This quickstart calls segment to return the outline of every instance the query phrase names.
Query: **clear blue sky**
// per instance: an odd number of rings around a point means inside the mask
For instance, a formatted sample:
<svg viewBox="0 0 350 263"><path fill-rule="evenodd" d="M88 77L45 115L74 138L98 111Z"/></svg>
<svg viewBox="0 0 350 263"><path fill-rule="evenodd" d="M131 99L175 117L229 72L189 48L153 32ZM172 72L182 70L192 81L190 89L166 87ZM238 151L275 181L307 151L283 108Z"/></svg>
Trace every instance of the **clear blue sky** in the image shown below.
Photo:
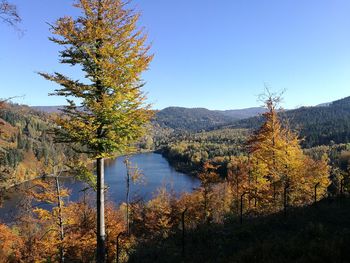
<svg viewBox="0 0 350 263"><path fill-rule="evenodd" d="M274 90L286 89L284 108L292 108L302 105L312 105L350 96L350 0L177 0L137 0L132 3L143 13L140 24L145 27L153 44L152 51L155 55L149 71L144 74L149 100L159 109L169 106L204 107L211 109L231 109L258 106L257 95L261 93L266 82ZM33 105L55 105L64 103L64 98L46 96L54 90L55 86L34 73L38 71L56 71L68 73L78 77L79 73L75 70L58 64L58 47L47 39L49 32L47 22L53 22L59 17L77 13L68 0L12 0L18 7L23 20L21 27L26 31L22 38L15 31L4 25L0 24L0 70L1 74L0 97L8 97L18 95L26 95L17 102Z"/></svg>

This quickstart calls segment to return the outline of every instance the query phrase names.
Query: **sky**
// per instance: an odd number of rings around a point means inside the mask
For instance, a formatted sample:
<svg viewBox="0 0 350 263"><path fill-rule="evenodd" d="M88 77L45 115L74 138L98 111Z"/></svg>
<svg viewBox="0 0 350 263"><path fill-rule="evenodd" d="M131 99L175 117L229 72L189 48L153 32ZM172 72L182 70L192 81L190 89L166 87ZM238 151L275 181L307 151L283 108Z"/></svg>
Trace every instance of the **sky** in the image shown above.
<svg viewBox="0 0 350 263"><path fill-rule="evenodd" d="M142 13L139 23L145 29L152 44L152 52L155 56L148 71L142 75L146 83L144 89L153 108L160 109L170 106L203 107L210 109L235 109L259 106L258 97L264 90L264 84L274 91L285 90L283 107L289 109L301 106L310 106L350 96L350 1L346 0L179 0L135 0L131 3ZM61 48L47 39L50 35L48 23L52 23L60 17L67 15L77 16L78 12L72 5L73 0L11 0L17 6L23 21L20 26L24 32L23 36L5 24L0 24L0 98L22 96L13 101L23 104L34 105L59 105L66 104L64 98L47 95L59 86L43 79L36 72L63 72L76 79L82 76L78 69L60 65L58 61L58 52Z"/></svg>

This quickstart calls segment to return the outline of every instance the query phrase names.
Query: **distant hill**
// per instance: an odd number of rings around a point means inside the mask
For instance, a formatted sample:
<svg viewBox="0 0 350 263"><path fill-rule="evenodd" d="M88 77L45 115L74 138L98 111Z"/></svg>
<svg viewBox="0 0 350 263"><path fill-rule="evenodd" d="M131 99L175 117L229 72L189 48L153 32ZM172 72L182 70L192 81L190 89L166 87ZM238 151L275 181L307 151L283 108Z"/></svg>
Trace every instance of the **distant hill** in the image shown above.
<svg viewBox="0 0 350 263"><path fill-rule="evenodd" d="M155 120L162 127L169 127L173 129L182 130L186 130L195 131L204 130L216 126L231 123L236 119L215 111L211 111L207 109L203 108L193 108L173 107L169 107L157 112Z"/></svg>
<svg viewBox="0 0 350 263"><path fill-rule="evenodd" d="M253 108L238 109L232 110L216 111L223 114L226 116L232 117L238 119L243 119L260 115L266 111L266 109L262 107L251 107Z"/></svg>
<svg viewBox="0 0 350 263"><path fill-rule="evenodd" d="M43 112L46 113L55 113L60 112L60 108L61 109L65 106L32 106L31 108L37 111Z"/></svg>
<svg viewBox="0 0 350 263"><path fill-rule="evenodd" d="M311 147L319 145L326 145L334 143L350 143L350 96L336 101L325 103L312 107L302 107L297 109L284 111L279 113L283 121L288 119L290 125L292 129L298 131L303 139L303 147ZM256 129L262 124L263 120L261 115L266 109L259 107L235 110L230 110L222 111L199 108L169 107L157 112L153 122L156 127L180 131L196 132L206 130L215 130L223 128L233 128ZM45 112L57 112L60 106L38 107L33 107L34 109Z"/></svg>
<svg viewBox="0 0 350 263"><path fill-rule="evenodd" d="M318 145L326 145L334 143L350 143L350 97L347 97L333 102L312 107L303 107L278 113L280 114L282 121L287 119L292 129L299 131L300 137L304 139L303 143L304 147L310 147ZM237 121L232 125L228 126L231 128L242 128L257 129L262 123L264 118L260 117L253 117Z"/></svg>
<svg viewBox="0 0 350 263"><path fill-rule="evenodd" d="M235 121L245 118L252 117L264 112L264 108L253 108L234 110L218 111L220 110L209 110L205 108L195 108L173 107L169 107L157 112L155 120L161 127L168 127L177 130L183 130L194 131L207 130L219 126L231 124Z"/></svg>
<svg viewBox="0 0 350 263"><path fill-rule="evenodd" d="M156 112L155 123L163 128L169 128L177 130L196 131L211 129L218 126L232 124L234 121L255 116L265 111L265 109L260 107L241 109L220 111L218 110L210 110L203 108L195 108L173 107L168 107L164 109ZM31 108L37 111L48 113L60 112L60 109L65 106L33 106Z"/></svg>

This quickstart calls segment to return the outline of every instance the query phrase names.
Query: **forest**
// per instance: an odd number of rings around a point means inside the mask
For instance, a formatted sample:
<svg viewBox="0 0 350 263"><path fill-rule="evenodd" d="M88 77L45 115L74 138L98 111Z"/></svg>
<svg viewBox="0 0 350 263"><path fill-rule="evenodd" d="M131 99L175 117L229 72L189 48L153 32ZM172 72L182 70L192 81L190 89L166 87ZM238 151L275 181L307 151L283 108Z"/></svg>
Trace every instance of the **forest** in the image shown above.
<svg viewBox="0 0 350 263"><path fill-rule="evenodd" d="M342 99L332 102L324 106L307 107L303 107L293 110L282 111L280 114L282 121L284 118L293 129L299 132L300 137L304 139L302 143L303 147L308 148L320 145L325 145L343 143L349 143L349 121L350 96ZM261 125L262 119L258 117L254 117L246 119L237 122L229 127L242 128L256 128Z"/></svg>
<svg viewBox="0 0 350 263"><path fill-rule="evenodd" d="M148 70L153 59L152 47L144 28L139 26L140 13L129 7L129 1L113 0L76 0L73 7L79 11L79 16L63 16L49 26L51 43L60 47L58 58L59 63L79 70L83 77L76 80L71 71L53 72L38 71L37 77L58 87L49 95L66 99L66 106L32 107L15 103L16 97L0 99L0 207L7 201L10 190L19 196L24 196L13 209L18 213L9 221L0 221L0 263L37 262L247 262L348 262L347 248L350 240L349 222L350 216L350 140L350 96L324 105L286 110L281 108L283 94L266 88L259 98L263 106L238 110L210 110L203 108L170 107L154 111L142 89L146 84L141 74ZM151 199L131 197L131 186L134 181L142 181L142 172L130 162L130 156L142 152L155 152L165 157L171 167L198 180L198 186L187 192L178 193L161 186ZM111 196L112 189L105 183L108 162L124 155L125 176L125 199L116 203ZM16 5L5 0L0 0L0 21L16 30L21 21ZM84 183L78 200L71 199L72 191L63 181L66 177Z"/></svg>
<svg viewBox="0 0 350 263"><path fill-rule="evenodd" d="M199 260L208 262L219 252L222 261L236 260L242 262L254 261L253 255L261 253L271 253L274 255L262 262L284 261L293 263L293 257L297 257L306 262L310 258L297 249L297 242L291 231L300 227L301 240L310 242L308 250L314 250L312 237L303 237L311 231L318 237L318 246L325 242L337 242L337 247L331 246L323 253L343 253L347 233L342 231L345 223L330 224L326 221L335 219L347 202L346 195L350 183L348 172L350 157L350 147L346 144L323 145L302 150L298 134L283 126L273 103L273 97L266 97L267 112L263 114L263 126L252 132L246 129L224 129L190 134L164 135L163 141L170 135L169 145L163 146L162 151L171 159L178 160L179 167L187 169L200 179L200 187L193 192L178 197L162 188L151 201L135 200L117 207L112 203L106 203L106 260L111 263L118 257L119 262L165 262L178 262L184 259L190 262ZM9 262L59 261L63 254L66 261L91 262L95 257L95 236L96 214L92 192L78 202L64 202L70 191L59 185L58 177L35 180L34 186L26 192L27 198L15 223L11 225L1 225L3 232L1 254ZM2 116L2 146L5 153L15 152L34 155L35 161L29 162L38 168L46 160L46 167L51 167L53 175L60 171L66 161L58 158L57 153L64 152L67 147L55 148L55 159L44 146L54 144L51 131L54 123L49 114L32 111L28 107L3 103ZM267 239L271 247L261 247L253 241L264 231L279 234L281 230L290 244L285 256L272 249L280 241L272 236ZM26 164L25 158L20 158L14 163L4 163L2 167L17 167ZM317 215L326 209L334 209L334 218L330 219ZM22 141L33 141L31 147L22 147L15 138L24 133ZM30 205L33 201L51 204L52 210ZM238 244L245 240L236 254L224 247ZM340 231L333 241L330 235L332 231ZM186 242L180 237L186 226ZM280 222L285 222L291 229L286 231ZM311 205L315 206L315 212L306 209ZM254 233L253 228L261 228L261 233ZM320 262L321 257L314 256L314 262ZM206 241L211 239L208 235L215 236L211 244ZM196 254L185 252L194 249ZM274 224L269 229L265 224ZM7 132L12 130L13 134L9 136ZM40 148L43 153L37 156ZM23 113L17 117L16 112ZM242 220L246 221L241 228ZM72 158L77 154L72 152ZM7 157L2 160L12 159Z"/></svg>

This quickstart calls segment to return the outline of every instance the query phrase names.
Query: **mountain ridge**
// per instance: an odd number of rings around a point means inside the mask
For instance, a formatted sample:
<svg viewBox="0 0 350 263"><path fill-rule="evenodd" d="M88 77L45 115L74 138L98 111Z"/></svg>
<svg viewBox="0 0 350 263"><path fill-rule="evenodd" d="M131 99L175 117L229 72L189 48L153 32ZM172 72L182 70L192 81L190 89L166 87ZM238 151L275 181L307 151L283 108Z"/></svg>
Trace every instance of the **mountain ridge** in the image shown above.
<svg viewBox="0 0 350 263"><path fill-rule="evenodd" d="M292 129L299 133L305 147L312 147L318 145L328 145L332 143L346 143L350 142L350 96L332 102L320 104L315 106L301 107L294 109L278 112L283 122L288 121ZM153 120L153 126L168 129L175 131L196 132L213 130L217 130L225 128L232 128L256 130L262 123L264 118L260 115L267 110L261 107L254 107L242 109L224 110L210 110L202 107L192 108L171 106L157 111ZM31 108L41 111L57 111L60 106L42 106Z"/></svg>
<svg viewBox="0 0 350 263"><path fill-rule="evenodd" d="M301 107L296 109L283 111L279 113L282 122L288 122L292 129L299 132L304 147L311 147L319 145L328 145L334 143L350 143L350 96L330 102L328 106L322 105L307 107ZM248 118L237 121L231 125L225 126L225 128L236 128L257 129L263 122L262 116Z"/></svg>
<svg viewBox="0 0 350 263"><path fill-rule="evenodd" d="M248 118L260 114L266 110L261 107L254 107L241 109L223 110L211 110L201 107L187 108L185 107L171 106L160 110L155 110L156 114L154 121L162 127L170 128L176 130L187 130L195 132L196 131L211 129L221 125L227 125L244 118ZM60 108L65 106L32 106L31 108L37 111L48 113L60 112Z"/></svg>

